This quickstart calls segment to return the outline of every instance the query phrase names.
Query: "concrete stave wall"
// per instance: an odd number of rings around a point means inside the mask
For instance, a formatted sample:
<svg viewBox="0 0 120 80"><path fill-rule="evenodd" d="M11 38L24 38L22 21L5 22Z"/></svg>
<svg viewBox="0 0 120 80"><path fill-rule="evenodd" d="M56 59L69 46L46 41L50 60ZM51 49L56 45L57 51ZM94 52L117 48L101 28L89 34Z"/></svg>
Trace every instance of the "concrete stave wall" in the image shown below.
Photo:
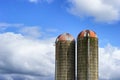
<svg viewBox="0 0 120 80"><path fill-rule="evenodd" d="M78 38L77 43L77 80L98 80L98 40L97 38L87 37L80 37L82 38Z"/></svg>
<svg viewBox="0 0 120 80"><path fill-rule="evenodd" d="M55 79L58 80L75 80L75 41L59 41L57 42L56 43L56 72Z"/></svg>

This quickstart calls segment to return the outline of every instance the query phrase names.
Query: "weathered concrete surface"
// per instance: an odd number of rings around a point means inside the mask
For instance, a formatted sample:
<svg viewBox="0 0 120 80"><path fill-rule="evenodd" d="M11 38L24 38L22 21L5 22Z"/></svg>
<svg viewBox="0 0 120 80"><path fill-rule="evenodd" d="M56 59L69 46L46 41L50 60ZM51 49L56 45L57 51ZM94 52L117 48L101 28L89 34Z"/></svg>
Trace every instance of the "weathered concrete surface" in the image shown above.
<svg viewBox="0 0 120 80"><path fill-rule="evenodd" d="M56 76L55 74L55 80L75 80L75 41L57 41L56 44L56 74L55 72Z"/></svg>
<svg viewBox="0 0 120 80"><path fill-rule="evenodd" d="M77 80L98 80L98 38L94 37L79 37L77 40Z"/></svg>

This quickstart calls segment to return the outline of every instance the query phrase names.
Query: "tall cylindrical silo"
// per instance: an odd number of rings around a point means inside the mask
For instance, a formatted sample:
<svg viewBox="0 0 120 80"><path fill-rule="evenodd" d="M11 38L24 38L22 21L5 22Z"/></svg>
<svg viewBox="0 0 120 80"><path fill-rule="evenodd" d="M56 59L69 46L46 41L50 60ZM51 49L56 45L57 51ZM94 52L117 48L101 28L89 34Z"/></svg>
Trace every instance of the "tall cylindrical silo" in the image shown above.
<svg viewBox="0 0 120 80"><path fill-rule="evenodd" d="M56 55L55 64L55 80L75 80L75 41L73 37L68 33L64 33L64 34L59 35L56 40L56 54L55 57Z"/></svg>
<svg viewBox="0 0 120 80"><path fill-rule="evenodd" d="M97 36L95 32L90 30L85 30L83 31L78 35L77 40L77 80L98 80L98 40Z"/></svg>

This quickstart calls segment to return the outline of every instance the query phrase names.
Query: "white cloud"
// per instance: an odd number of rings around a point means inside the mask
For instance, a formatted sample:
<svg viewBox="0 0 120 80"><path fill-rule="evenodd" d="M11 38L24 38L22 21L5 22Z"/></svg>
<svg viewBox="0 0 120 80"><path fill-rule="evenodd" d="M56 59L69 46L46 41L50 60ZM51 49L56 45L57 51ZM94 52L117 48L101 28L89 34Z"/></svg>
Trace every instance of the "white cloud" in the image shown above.
<svg viewBox="0 0 120 80"><path fill-rule="evenodd" d="M15 23L17 24L13 24L2 22L0 22L0 31L2 31L10 27L14 27L18 28L24 26L24 24L19 24Z"/></svg>
<svg viewBox="0 0 120 80"><path fill-rule="evenodd" d="M39 38L40 37L42 33L41 34L40 30L38 26L30 26L28 27L22 27L24 28L20 29L20 33L23 33L21 34L28 36L26 37Z"/></svg>
<svg viewBox="0 0 120 80"><path fill-rule="evenodd" d="M29 0L29 2L34 3L38 3L45 2L50 3L54 0Z"/></svg>
<svg viewBox="0 0 120 80"><path fill-rule="evenodd" d="M19 27L25 25L23 24L13 24L2 22L0 22L0 28L3 27Z"/></svg>
<svg viewBox="0 0 120 80"><path fill-rule="evenodd" d="M54 73L54 48L53 44L55 39L53 38L52 38L45 40L35 40L29 38L29 39L20 34L16 34L11 32L7 32L7 33L0 34L0 73L3 74L19 74L35 76L46 76L53 75Z"/></svg>
<svg viewBox="0 0 120 80"><path fill-rule="evenodd" d="M75 15L82 17L82 16L85 17L93 17L96 21L100 21L109 22L119 20L120 12L120 1L118 0L68 0L71 4L71 5L69 9L70 12Z"/></svg>
<svg viewBox="0 0 120 80"><path fill-rule="evenodd" d="M28 0L32 3L38 3L39 0Z"/></svg>
<svg viewBox="0 0 120 80"><path fill-rule="evenodd" d="M28 26L24 24L13 24L15 23L11 24L13 23L8 23L4 22L3 24L1 21L0 26L0 32L6 32L4 31L10 28L14 28L14 32L16 29L16 32L18 32L25 36L32 38L39 38L41 36L42 32L40 31L40 27L38 26Z"/></svg>
<svg viewBox="0 0 120 80"><path fill-rule="evenodd" d="M18 23L19 24L15 23L12 23L0 22L0 33L3 32L1 33L8 31L12 31L13 33L12 29L9 28L14 28L14 32L19 33L29 38L47 38L52 36L52 34L58 32L58 30L53 28L49 28L41 31L41 27L39 26L35 26L22 24Z"/></svg>
<svg viewBox="0 0 120 80"><path fill-rule="evenodd" d="M100 78L104 79L105 80L119 80L120 78L119 74L120 76L120 70L119 72L120 68L120 48L115 47L109 44L104 48L99 48L99 67L100 71L99 69L100 73Z"/></svg>

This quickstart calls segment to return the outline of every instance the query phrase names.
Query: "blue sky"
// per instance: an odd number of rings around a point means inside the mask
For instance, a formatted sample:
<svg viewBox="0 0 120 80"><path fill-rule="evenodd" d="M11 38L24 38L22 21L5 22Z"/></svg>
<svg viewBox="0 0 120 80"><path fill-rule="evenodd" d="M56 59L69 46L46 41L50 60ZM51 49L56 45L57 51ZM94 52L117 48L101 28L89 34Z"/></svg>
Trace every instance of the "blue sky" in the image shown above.
<svg viewBox="0 0 120 80"><path fill-rule="evenodd" d="M38 0L34 1L34 0L30 2L29 0L10 0L12 1L5 0L1 0L0 6L1 4L0 11L1 11L0 16L1 17L0 20L1 23L18 24L23 24L31 26L38 26L43 29L55 29L60 31L53 35L58 36L56 35L60 34L64 32L68 32L71 33L74 37L78 37L75 35L78 35L79 32L85 29L91 29L95 31L99 37L100 39L104 39L109 41L111 43L116 46L120 46L118 43L120 43L119 41L120 39L116 37L118 36L117 35L119 32L120 27L118 27L119 25L119 20L117 20L117 21L113 19L114 20L102 21L96 21L94 20L98 17L94 17L93 15L88 16L89 14L87 16L81 15L81 17L78 16L80 15L73 15L73 14L70 10L72 2L73 1L69 2L66 0L54 0L50 2L49 2L45 0ZM17 31L17 30L13 28L9 28L9 29L5 31L13 31L13 32ZM117 38L114 39L113 41L113 36ZM100 35L103 34L105 35ZM102 46L101 43L100 45ZM87 8L87 5L86 6Z"/></svg>
<svg viewBox="0 0 120 80"><path fill-rule="evenodd" d="M0 3L0 47L2 48L0 51L0 56L1 54L0 61L1 59L0 66L0 78L3 80L17 80L21 79L24 80L26 79L31 80L54 80L54 69L55 65L54 56L55 55L54 48L53 44L54 46L55 39L58 35L62 33L67 32L73 35L76 39L78 34L83 30L88 29L95 31L97 33L99 40L99 53L100 61L99 59L100 70L99 68L100 79L109 80L118 80L120 79L119 74L120 76L119 68L120 70L120 40L119 36L120 24L120 1L118 0L63 0L1 0ZM44 61L41 60L44 59Z"/></svg>

